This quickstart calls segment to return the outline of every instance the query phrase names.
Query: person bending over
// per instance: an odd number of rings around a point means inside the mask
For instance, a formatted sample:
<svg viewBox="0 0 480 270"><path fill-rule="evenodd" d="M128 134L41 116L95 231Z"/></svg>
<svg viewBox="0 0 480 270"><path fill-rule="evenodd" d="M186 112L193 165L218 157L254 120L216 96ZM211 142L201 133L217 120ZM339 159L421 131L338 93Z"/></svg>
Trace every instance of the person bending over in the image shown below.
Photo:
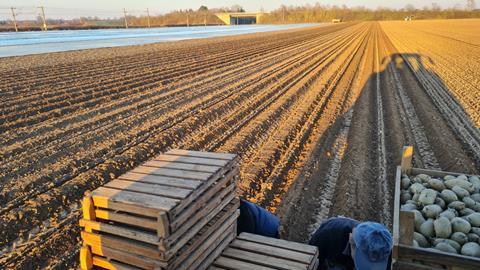
<svg viewBox="0 0 480 270"><path fill-rule="evenodd" d="M384 225L373 222L360 222L353 219L342 217L335 217L327 220L321 224L310 240L309 244L318 247L320 265L318 269L339 270L383 270L390 269L391 262L392 238L390 233Z"/></svg>
<svg viewBox="0 0 480 270"><path fill-rule="evenodd" d="M269 237L279 238L279 226L280 222L278 218L271 213L265 209L245 200L241 199L240 202L240 215L237 221L237 233L239 234L243 232L246 232L264 236Z"/></svg>

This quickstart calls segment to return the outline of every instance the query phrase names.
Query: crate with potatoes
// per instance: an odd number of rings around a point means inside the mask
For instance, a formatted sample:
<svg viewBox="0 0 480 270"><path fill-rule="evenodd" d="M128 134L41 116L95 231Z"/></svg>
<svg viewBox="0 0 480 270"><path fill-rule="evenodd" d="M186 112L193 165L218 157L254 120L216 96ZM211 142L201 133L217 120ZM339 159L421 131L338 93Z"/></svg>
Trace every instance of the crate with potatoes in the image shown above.
<svg viewBox="0 0 480 270"><path fill-rule="evenodd" d="M480 269L480 176L463 173L421 169L412 167L413 147L404 147L401 165L397 167L395 189L394 215L393 232L394 237L393 260L393 269Z"/></svg>

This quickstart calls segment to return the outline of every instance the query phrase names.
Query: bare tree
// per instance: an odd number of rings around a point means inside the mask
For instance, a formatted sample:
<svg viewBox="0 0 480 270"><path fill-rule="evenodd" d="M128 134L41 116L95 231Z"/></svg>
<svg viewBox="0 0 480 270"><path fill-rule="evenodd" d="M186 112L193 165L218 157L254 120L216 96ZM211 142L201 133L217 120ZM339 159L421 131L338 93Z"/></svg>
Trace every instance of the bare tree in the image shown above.
<svg viewBox="0 0 480 270"><path fill-rule="evenodd" d="M467 0L466 9L469 11L471 11L475 9L476 7L476 5L475 0Z"/></svg>

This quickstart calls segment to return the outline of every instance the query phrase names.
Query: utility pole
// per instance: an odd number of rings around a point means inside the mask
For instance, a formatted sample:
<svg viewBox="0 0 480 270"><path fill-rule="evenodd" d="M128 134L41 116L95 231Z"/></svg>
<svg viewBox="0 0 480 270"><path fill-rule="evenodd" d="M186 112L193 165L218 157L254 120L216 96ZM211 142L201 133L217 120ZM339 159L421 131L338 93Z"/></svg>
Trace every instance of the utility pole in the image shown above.
<svg viewBox="0 0 480 270"><path fill-rule="evenodd" d="M207 24L207 14L205 11L204 16L204 25L206 28Z"/></svg>
<svg viewBox="0 0 480 270"><path fill-rule="evenodd" d="M149 29L151 26L150 22L150 18L149 9L147 8L146 12L147 10L147 23Z"/></svg>
<svg viewBox="0 0 480 270"><path fill-rule="evenodd" d="M282 20L285 25L285 8L283 5L282 10Z"/></svg>
<svg viewBox="0 0 480 270"><path fill-rule="evenodd" d="M44 7L42 6L41 6L37 8L41 9L41 15L43 22L43 28L41 28L45 31L47 31L48 30L46 22L45 13Z"/></svg>
<svg viewBox="0 0 480 270"><path fill-rule="evenodd" d="M125 28L128 29L127 13L127 12L125 8L124 9L124 14Z"/></svg>
<svg viewBox="0 0 480 270"><path fill-rule="evenodd" d="M187 10L187 27L190 27L189 16L189 10Z"/></svg>
<svg viewBox="0 0 480 270"><path fill-rule="evenodd" d="M17 9L13 7L9 8L11 9L13 19L15 31L18 32L18 28L16 20L16 15L14 10Z"/></svg>

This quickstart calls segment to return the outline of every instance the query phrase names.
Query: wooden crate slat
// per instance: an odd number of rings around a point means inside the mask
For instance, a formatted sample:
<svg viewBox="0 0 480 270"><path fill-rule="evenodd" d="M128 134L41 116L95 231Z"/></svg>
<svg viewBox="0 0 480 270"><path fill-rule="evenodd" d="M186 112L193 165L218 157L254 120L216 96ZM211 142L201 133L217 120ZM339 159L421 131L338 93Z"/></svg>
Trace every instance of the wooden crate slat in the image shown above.
<svg viewBox="0 0 480 270"><path fill-rule="evenodd" d="M448 253L440 251L432 251L427 249L399 244L399 256L402 260L413 259L419 261L442 265L453 267L453 266L460 267L461 265L461 269L479 269L480 263L480 258L476 258L474 257L457 254Z"/></svg>
<svg viewBox="0 0 480 270"><path fill-rule="evenodd" d="M412 168L410 172L410 175L426 174L431 176L436 177L443 178L443 177L448 175L457 176L463 175L464 174L462 173L450 172L446 171L442 171L432 170L417 168ZM473 175L465 174L464 175L468 176L472 176Z"/></svg>
<svg viewBox="0 0 480 270"><path fill-rule="evenodd" d="M200 172L209 173L213 173L217 171L222 167L220 166L214 166L204 165L194 164L175 162L159 161L155 160L151 160L146 162L141 165L145 166L159 168L166 168L171 169L184 170Z"/></svg>
<svg viewBox="0 0 480 270"><path fill-rule="evenodd" d="M105 269L112 270L136 270L140 269L138 268L124 264L115 262L112 262L104 258L99 257L97 256L93 256L93 263L94 265Z"/></svg>
<svg viewBox="0 0 480 270"><path fill-rule="evenodd" d="M232 160L236 158L237 156L236 154L224 153L216 153L199 151L185 150L177 149L173 149L164 154L169 155L186 156L193 157L197 157L208 158L217 159Z"/></svg>
<svg viewBox="0 0 480 270"><path fill-rule="evenodd" d="M95 212L96 218L118 222L145 228L153 230L156 230L158 226L158 222L159 221L150 219L138 217L139 216L133 216L119 213L107 210L100 209L96 209Z"/></svg>
<svg viewBox="0 0 480 270"><path fill-rule="evenodd" d="M176 162L194 164L203 165L220 166L224 166L231 162L230 160L220 160L207 158L191 157L182 156L170 155L161 155L156 157L155 156L154 160L161 161L165 161Z"/></svg>
<svg viewBox="0 0 480 270"><path fill-rule="evenodd" d="M314 246L299 243L290 241L257 235L249 233L242 233L236 238L240 239L258 243L291 250L313 255L318 255L318 249Z"/></svg>
<svg viewBox="0 0 480 270"><path fill-rule="evenodd" d="M158 245L159 241L158 237L156 234L144 232L144 231L112 225L95 221L91 221L82 219L80 221L80 226L91 229L92 230L104 232L115 235L133 239L139 241L144 242L155 245Z"/></svg>
<svg viewBox="0 0 480 270"><path fill-rule="evenodd" d="M277 270L274 268L263 266L256 264L242 261L229 258L221 256L215 260L214 265L215 266L230 270Z"/></svg>
<svg viewBox="0 0 480 270"><path fill-rule="evenodd" d="M238 167L230 168L226 168L226 167L221 169L213 175L209 180L205 181L203 185L200 186L196 189L186 198L179 203L175 208L170 211L171 216L176 220L173 225L174 227L184 222L187 217L185 216L187 212L192 206L192 202L199 203L209 196L213 196L212 193L218 191L219 189L218 185L220 185L229 181L234 181L236 176L240 172Z"/></svg>
<svg viewBox="0 0 480 270"><path fill-rule="evenodd" d="M127 191L119 191L119 190L101 187L92 192L92 196L95 206L103 208L110 208L108 203L114 202L121 203L127 205L132 205L136 206L140 205L145 208L148 208L158 210L157 213L161 211L169 211L178 204L179 200L168 198L145 194Z"/></svg>
<svg viewBox="0 0 480 270"><path fill-rule="evenodd" d="M130 171L133 172L147 174L154 175L174 177L182 179L189 179L205 181L209 179L210 178L212 174L210 173L199 172L185 171L173 169L159 168L144 166L139 166Z"/></svg>
<svg viewBox="0 0 480 270"><path fill-rule="evenodd" d="M192 190L172 187L156 185L154 184L141 183L121 180L113 180L104 185L104 187L122 190L124 190L142 193L161 196L180 200L185 198L192 193Z"/></svg>
<svg viewBox="0 0 480 270"><path fill-rule="evenodd" d="M110 247L114 247L117 249L134 254L145 256L154 259L158 260L162 260L162 256L158 253L158 249L151 245L145 244L141 242L132 241L128 242L124 241L124 239L119 237L102 235L82 231L81 236L85 244L90 246L94 245L98 245Z"/></svg>
<svg viewBox="0 0 480 270"><path fill-rule="evenodd" d="M256 263L263 266L270 267L281 270L308 270L310 264L301 263L282 258L278 258L270 256L233 248L229 247L222 254L222 256L234 259L252 263Z"/></svg>
<svg viewBox="0 0 480 270"><path fill-rule="evenodd" d="M116 179L125 180L139 182L144 183L148 183L162 185L174 187L184 188L194 190L204 182L197 180L193 180L181 179L173 177L155 175L143 174L141 173L127 172Z"/></svg>
<svg viewBox="0 0 480 270"><path fill-rule="evenodd" d="M168 247L168 253L176 252L203 227L207 222L208 224L208 218L212 218L214 213L215 212L210 212L207 218L204 218L188 230L181 238L177 239L177 241L169 246ZM232 193L223 200L223 203L221 203L221 207L223 208L235 198L235 194ZM220 212L221 208L219 206L217 209L219 208L218 212Z"/></svg>
<svg viewBox="0 0 480 270"><path fill-rule="evenodd" d="M235 182L234 175L238 174L238 168L234 169L236 170L230 172L213 185L209 185L203 186L194 191L189 197L184 200L176 207L170 211L171 214L174 218L170 225L173 232L176 230L184 223L203 205L207 203L210 200L223 188L230 182Z"/></svg>
<svg viewBox="0 0 480 270"><path fill-rule="evenodd" d="M93 245L89 247L91 248L93 254L113 259L120 262L128 262L129 264L137 266L143 269L149 269L153 270L157 267L166 267L167 263L161 261L155 260L139 255L135 255L104 246L97 245Z"/></svg>
<svg viewBox="0 0 480 270"><path fill-rule="evenodd" d="M236 232L236 222L234 221L228 226L226 230L217 232L206 240L195 252L192 256L189 257L185 260L177 267L175 267L175 270L182 270L197 269L198 264L202 261L207 258L210 253L217 247L220 246L222 249L226 247L230 241L234 239ZM223 242L223 245L220 244Z"/></svg>
<svg viewBox="0 0 480 270"><path fill-rule="evenodd" d="M273 256L280 258L290 259L290 260L299 262L309 264L314 260L313 255L311 255L299 252L288 250L260 244L239 239L237 239L229 246L236 248L250 251L256 253L268 255Z"/></svg>

